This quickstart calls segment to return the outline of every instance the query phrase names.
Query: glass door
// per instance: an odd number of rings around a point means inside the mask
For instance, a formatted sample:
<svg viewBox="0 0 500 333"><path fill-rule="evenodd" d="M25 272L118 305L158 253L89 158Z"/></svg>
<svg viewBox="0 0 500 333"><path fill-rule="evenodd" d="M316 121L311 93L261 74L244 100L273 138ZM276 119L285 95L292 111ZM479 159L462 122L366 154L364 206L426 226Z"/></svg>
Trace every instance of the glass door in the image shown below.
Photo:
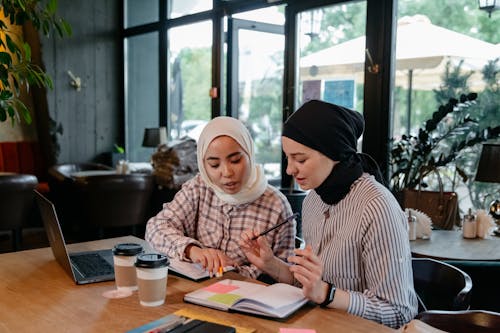
<svg viewBox="0 0 500 333"><path fill-rule="evenodd" d="M228 22L228 88L227 100L228 114L241 120L245 123L251 133L255 143L257 162L263 165L267 177L271 180L275 179L280 180L281 144L280 138L283 114L282 109L284 42L284 29L283 25L232 18Z"/></svg>

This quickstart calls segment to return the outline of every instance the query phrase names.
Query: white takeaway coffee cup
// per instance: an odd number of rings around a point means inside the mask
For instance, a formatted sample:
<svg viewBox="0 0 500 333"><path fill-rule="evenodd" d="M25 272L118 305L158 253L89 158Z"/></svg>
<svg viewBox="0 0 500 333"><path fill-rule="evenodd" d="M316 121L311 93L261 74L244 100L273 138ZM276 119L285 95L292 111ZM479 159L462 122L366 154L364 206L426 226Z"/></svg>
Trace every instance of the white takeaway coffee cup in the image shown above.
<svg viewBox="0 0 500 333"><path fill-rule="evenodd" d="M113 251L113 255L116 286L118 290L127 290L134 291L138 289L136 275L135 263L136 261L137 255L143 252L143 248L140 244L132 243L121 243L114 246Z"/></svg>
<svg viewBox="0 0 500 333"><path fill-rule="evenodd" d="M140 304L144 306L158 306L163 304L165 300L167 287L167 281L169 260L167 256L156 253L147 253L138 255L135 265L136 267L136 271Z"/></svg>

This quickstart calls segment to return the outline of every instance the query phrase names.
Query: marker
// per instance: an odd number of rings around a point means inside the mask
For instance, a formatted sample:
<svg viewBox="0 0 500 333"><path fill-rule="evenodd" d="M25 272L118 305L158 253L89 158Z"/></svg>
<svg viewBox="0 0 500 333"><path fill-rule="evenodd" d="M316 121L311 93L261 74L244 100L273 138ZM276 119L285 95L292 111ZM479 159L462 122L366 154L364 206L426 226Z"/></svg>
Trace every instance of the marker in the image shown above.
<svg viewBox="0 0 500 333"><path fill-rule="evenodd" d="M259 237L265 235L270 232L288 222L298 217L299 215L299 213L294 213L294 214L290 216L280 223L262 232L257 236L252 237L251 240L255 240Z"/></svg>
<svg viewBox="0 0 500 333"><path fill-rule="evenodd" d="M216 277L222 277L223 275L223 267L221 266L219 266L218 271L216 274Z"/></svg>

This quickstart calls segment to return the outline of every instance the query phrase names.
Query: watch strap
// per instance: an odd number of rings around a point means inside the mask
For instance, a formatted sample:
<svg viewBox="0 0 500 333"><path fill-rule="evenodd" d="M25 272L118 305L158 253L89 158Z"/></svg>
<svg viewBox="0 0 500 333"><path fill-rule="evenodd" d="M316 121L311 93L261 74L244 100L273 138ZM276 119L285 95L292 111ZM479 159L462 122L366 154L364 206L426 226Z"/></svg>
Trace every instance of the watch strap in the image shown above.
<svg viewBox="0 0 500 333"><path fill-rule="evenodd" d="M327 307L333 300L335 296L336 287L335 286L333 283L328 283L327 281L328 287L326 297L325 299L319 306L323 308Z"/></svg>

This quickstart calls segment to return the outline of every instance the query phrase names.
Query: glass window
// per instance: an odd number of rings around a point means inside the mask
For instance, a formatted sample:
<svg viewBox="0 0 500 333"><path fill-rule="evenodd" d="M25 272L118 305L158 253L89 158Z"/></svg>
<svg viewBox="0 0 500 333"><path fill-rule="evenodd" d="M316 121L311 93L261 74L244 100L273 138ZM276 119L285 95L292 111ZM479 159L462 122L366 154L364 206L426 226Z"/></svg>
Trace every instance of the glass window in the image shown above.
<svg viewBox="0 0 500 333"><path fill-rule="evenodd" d="M298 85L295 104L297 107L312 99L319 99L349 108L363 113L365 53L366 43L365 33L366 25L366 1L350 2L350 3L319 8L299 13L297 20L299 22L297 40L299 51L299 63ZM361 151L362 140L358 141L358 150Z"/></svg>
<svg viewBox="0 0 500 333"><path fill-rule="evenodd" d="M169 0L169 11L168 18L175 18L208 10L212 9L212 0Z"/></svg>
<svg viewBox="0 0 500 333"><path fill-rule="evenodd" d="M272 24L281 25L285 25L284 6L275 6L271 7L233 14L234 19L235 18Z"/></svg>
<svg viewBox="0 0 500 333"><path fill-rule="evenodd" d="M211 85L212 57L212 22L207 21L203 22L169 29L170 78L168 114L169 118L169 137L175 139L185 136L189 136L197 140L203 127L211 117L211 100L209 93Z"/></svg>
<svg viewBox="0 0 500 333"><path fill-rule="evenodd" d="M396 37L396 65L394 93L394 135L397 140L404 134L417 136L421 128L434 139L431 155L436 159L450 159L445 168L440 168L440 173L443 179L445 190L455 190L458 194L462 214L470 208L477 209L486 208L483 202L488 193L494 192L496 184L474 182L475 174L482 144L467 145L470 140L480 138L488 126L494 127L500 124L498 90L498 82L494 73L498 73L500 52L498 45L500 38L495 20L489 18L487 13L478 9L478 3L474 0L462 0L453 2L426 0L416 2L411 0L398 0L398 21ZM467 94L473 92L478 93L477 102L463 112L454 111L443 115L433 114L451 98L459 99L461 94ZM435 129L426 128L426 121L434 119L440 119ZM436 180L429 179L430 189L436 189L437 184ZM477 122L464 122L466 114Z"/></svg>
<svg viewBox="0 0 500 333"><path fill-rule="evenodd" d="M124 0L124 22L125 28L127 28L149 23L158 21L159 17L159 10L158 6L159 2L158 0Z"/></svg>
<svg viewBox="0 0 500 333"><path fill-rule="evenodd" d="M127 157L131 162L145 162L149 161L154 149L147 147L142 147L144 128L159 127L159 84L158 33L154 32L129 38L125 40L125 82L126 146L125 146Z"/></svg>

